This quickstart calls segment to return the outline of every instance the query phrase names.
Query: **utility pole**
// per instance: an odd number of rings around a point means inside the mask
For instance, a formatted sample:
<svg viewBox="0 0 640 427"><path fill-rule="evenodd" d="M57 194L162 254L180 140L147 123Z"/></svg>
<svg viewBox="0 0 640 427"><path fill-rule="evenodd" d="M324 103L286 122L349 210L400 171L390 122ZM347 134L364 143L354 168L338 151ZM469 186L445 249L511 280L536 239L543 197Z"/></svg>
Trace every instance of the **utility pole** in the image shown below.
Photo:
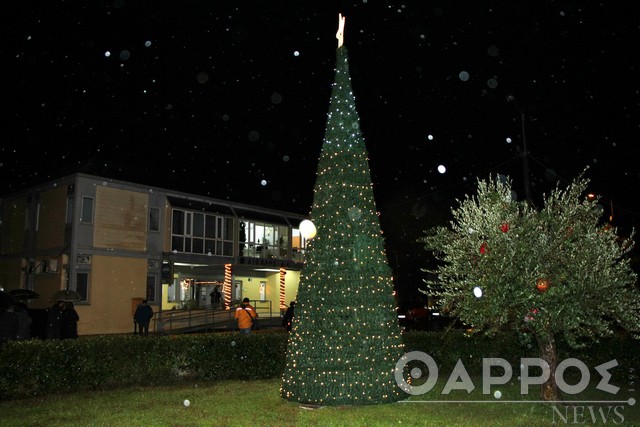
<svg viewBox="0 0 640 427"><path fill-rule="evenodd" d="M532 201L530 193L529 177L528 158L528 152L526 138L526 115L524 111L518 105L514 96L509 94L506 99L513 104L516 109L520 114L521 126L522 138L523 150L522 154L523 162L523 178L524 182L525 198L528 203L532 204Z"/></svg>

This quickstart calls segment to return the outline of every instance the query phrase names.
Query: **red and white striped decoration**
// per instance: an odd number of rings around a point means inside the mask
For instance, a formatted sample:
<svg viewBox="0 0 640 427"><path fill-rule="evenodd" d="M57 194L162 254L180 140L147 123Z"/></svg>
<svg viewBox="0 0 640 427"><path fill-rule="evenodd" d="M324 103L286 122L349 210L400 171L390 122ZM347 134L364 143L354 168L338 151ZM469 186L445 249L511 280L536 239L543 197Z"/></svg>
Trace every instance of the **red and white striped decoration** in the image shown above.
<svg viewBox="0 0 640 427"><path fill-rule="evenodd" d="M284 267L280 267L279 271L280 285L279 301L281 310L285 310L286 308L285 282L286 269Z"/></svg>
<svg viewBox="0 0 640 427"><path fill-rule="evenodd" d="M232 264L225 264L224 269L224 280L223 291L224 305L226 310L229 310L231 305L231 288L232 284L231 279L232 272L231 271Z"/></svg>

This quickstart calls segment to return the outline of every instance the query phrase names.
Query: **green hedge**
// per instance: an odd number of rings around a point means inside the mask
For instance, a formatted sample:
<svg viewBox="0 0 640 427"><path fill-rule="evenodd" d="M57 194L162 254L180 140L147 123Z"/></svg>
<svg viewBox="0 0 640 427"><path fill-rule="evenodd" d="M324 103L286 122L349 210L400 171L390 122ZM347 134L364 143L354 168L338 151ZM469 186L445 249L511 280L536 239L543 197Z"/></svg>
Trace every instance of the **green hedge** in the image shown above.
<svg viewBox="0 0 640 427"><path fill-rule="evenodd" d="M34 340L9 342L0 351L0 400L43 394L112 388L136 385L165 385L190 380L209 380L275 378L283 372L287 335L282 333L260 333L247 336L236 334L217 334L146 337L128 336L107 336L85 337L75 340Z"/></svg>
<svg viewBox="0 0 640 427"><path fill-rule="evenodd" d="M140 385L165 385L187 381L239 379L243 380L276 378L280 376L284 368L287 335L281 332L262 332L247 336L223 333L193 335L140 337L136 336L110 336L82 337L76 340L37 340L10 342L0 349L0 399L4 400L37 395L75 391L84 391ZM502 357L509 361L517 372L520 357L537 357L537 347L519 342L515 335L510 333L498 334L493 337L469 336L460 331L447 332L404 332L405 351L424 351L434 358L443 376L450 374L458 359L462 360L468 373L472 375L481 373L483 357ZM614 380L628 380L632 368L637 376L640 365L640 342L624 338L611 338L577 351L570 350L565 344L559 343L559 360L571 357L579 358L591 368L616 358L621 366L613 370Z"/></svg>

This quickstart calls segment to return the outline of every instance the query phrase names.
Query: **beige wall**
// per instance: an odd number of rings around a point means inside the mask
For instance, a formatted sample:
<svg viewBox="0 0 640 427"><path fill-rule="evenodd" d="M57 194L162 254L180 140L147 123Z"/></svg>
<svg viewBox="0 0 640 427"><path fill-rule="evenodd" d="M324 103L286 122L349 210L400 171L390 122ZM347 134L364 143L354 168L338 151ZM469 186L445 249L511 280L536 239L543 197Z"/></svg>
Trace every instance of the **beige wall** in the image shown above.
<svg viewBox="0 0 640 427"><path fill-rule="evenodd" d="M97 187L95 205L94 246L100 248L109 248L140 251L146 251L148 204L148 194L107 187Z"/></svg>
<svg viewBox="0 0 640 427"><path fill-rule="evenodd" d="M24 280L22 261L20 260L2 260L0 263L0 287L7 291L20 288Z"/></svg>
<svg viewBox="0 0 640 427"><path fill-rule="evenodd" d="M7 254L19 252L23 249L25 234L25 220L26 198L20 198L3 203L2 222L1 228L2 232L2 253Z"/></svg>
<svg viewBox="0 0 640 427"><path fill-rule="evenodd" d="M61 186L41 193L39 200L40 209L39 214L37 238L37 245L38 249L62 248L64 245L65 219L66 214L67 192L66 186Z"/></svg>
<svg viewBox="0 0 640 427"><path fill-rule="evenodd" d="M100 256L93 256L89 295L90 305L76 305L76 309L79 315L78 331L80 335L92 334L133 333L133 323L131 309L132 298L144 298L146 293L147 262L146 258L131 258ZM158 307L153 307L155 312Z"/></svg>

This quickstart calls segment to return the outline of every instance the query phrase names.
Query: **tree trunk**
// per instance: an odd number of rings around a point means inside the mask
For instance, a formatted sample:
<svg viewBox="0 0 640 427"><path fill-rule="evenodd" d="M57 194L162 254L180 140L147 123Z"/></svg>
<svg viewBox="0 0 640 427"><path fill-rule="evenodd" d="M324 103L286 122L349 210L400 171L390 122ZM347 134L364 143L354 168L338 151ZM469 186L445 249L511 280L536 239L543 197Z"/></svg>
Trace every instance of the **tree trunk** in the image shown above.
<svg viewBox="0 0 640 427"><path fill-rule="evenodd" d="M558 363L555 339L552 333L545 334L536 334L537 341L541 358L548 364L550 371L549 379L541 385L541 400L548 401L561 401L562 397L559 389L557 385L555 376Z"/></svg>

